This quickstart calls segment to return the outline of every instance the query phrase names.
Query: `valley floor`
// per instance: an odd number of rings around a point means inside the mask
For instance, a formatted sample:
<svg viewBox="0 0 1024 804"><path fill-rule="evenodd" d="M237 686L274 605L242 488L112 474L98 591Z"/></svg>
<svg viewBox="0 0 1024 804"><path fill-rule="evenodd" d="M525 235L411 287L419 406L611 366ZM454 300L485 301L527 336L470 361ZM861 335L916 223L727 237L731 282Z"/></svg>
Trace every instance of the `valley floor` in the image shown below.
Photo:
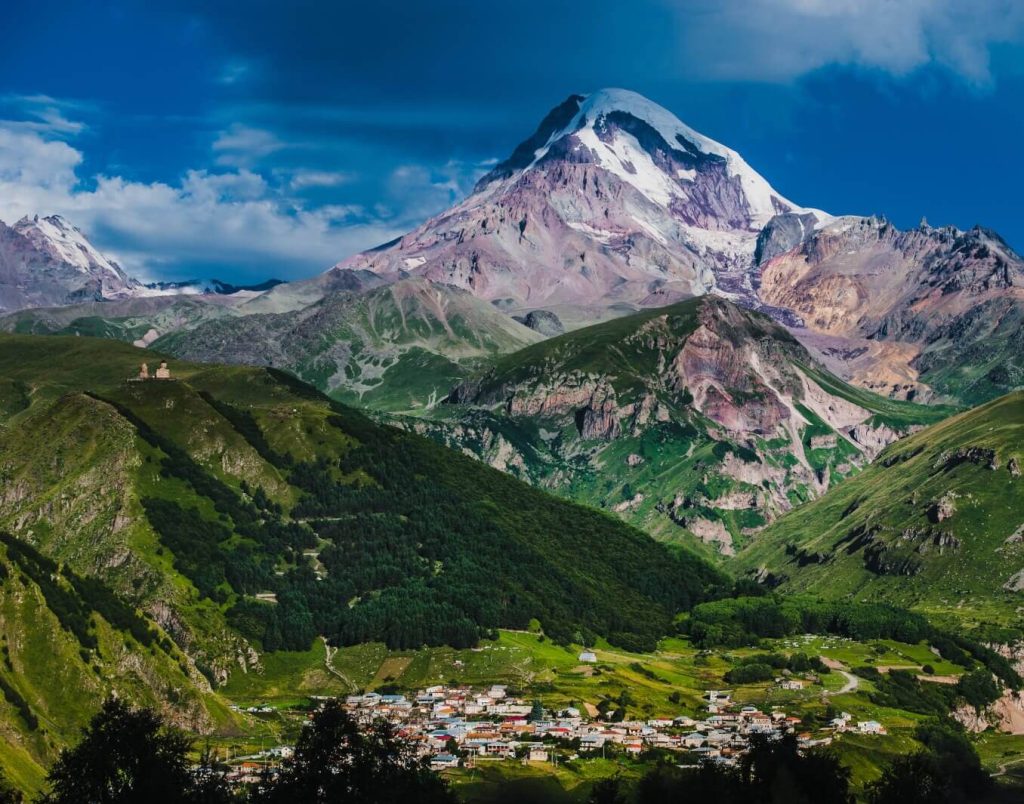
<svg viewBox="0 0 1024 804"><path fill-rule="evenodd" d="M633 654L599 642L593 649L596 663L581 662L582 646L557 646L537 632L501 631L497 639L468 650L438 648L394 652L376 643L327 652L322 642L307 652L269 655L261 674L235 674L223 692L247 715L252 727L247 739L224 739L213 743L220 756L251 757L264 753L260 761L274 761L267 749L292 743L316 695L347 696L359 691L400 693L410 697L430 686L465 687L484 695L490 686L498 683L527 703L538 699L547 711L578 709L584 721L595 719L599 712L622 711L615 719L644 723L682 718L678 728L657 729L676 736L707 726L709 690L730 690L732 711L754 706L764 713L785 712L794 730L812 741L829 740L852 771L855 788L862 791L894 757L916 750L913 730L926 716L873 702L874 682L850 671L870 665L883 674L902 668L939 683L952 681L964 670L935 656L928 647L885 640L858 642L838 637L804 636L766 642L761 648L699 650L684 638L666 638L653 653ZM553 801L585 801L594 780L612 775L637 779L655 758L645 743L641 754L611 743L604 753L581 759L577 748L554 748L549 741L547 761L462 761L462 767L444 770L466 801L507 801L538 797ZM767 652L818 656L833 671L785 673L772 680L748 684L729 684L725 674L754 654ZM988 732L972 737L986 767L1007 787L1024 789L1024 737ZM861 733L857 723L878 723L885 734ZM838 731L829 720L842 714L850 715L847 728Z"/></svg>

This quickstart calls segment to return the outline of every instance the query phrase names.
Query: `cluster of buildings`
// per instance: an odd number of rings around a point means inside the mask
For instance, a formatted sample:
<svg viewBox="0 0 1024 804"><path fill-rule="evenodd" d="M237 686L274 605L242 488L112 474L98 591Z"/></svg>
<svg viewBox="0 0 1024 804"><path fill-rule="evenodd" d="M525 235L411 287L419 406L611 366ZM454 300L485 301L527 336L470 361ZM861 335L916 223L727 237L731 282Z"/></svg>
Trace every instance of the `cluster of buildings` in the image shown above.
<svg viewBox="0 0 1024 804"><path fill-rule="evenodd" d="M886 734L885 728L875 720L857 721L849 713L841 712L819 738L802 730L802 720L777 709L766 713L754 706L734 704L729 693L710 689L704 693L705 711L697 718L684 716L618 721L597 719L592 706L589 715L572 706L551 713L534 702L512 695L503 684L484 689L438 685L418 691L415 695L368 693L348 696L343 704L358 722L367 726L382 719L392 723L400 737L414 744L435 770L473 766L479 762L507 760L544 763L614 752L635 755L658 749L686 754L692 758L732 764L749 749L752 735L761 734L774 738L795 733L802 748L828 744L839 733ZM278 746L235 761L227 780L237 784L251 784L292 754L290 746ZM273 710L268 706L255 706L240 710L259 715Z"/></svg>
<svg viewBox="0 0 1024 804"><path fill-rule="evenodd" d="M435 769L472 765L481 761L517 759L526 762L556 761L555 748L570 750L570 758L611 750L637 755L653 749L686 752L699 758L732 763L749 748L750 737L756 733L775 737L796 732L803 747L831 743L832 735L815 739L808 733L800 733L801 720L782 711L762 712L756 706L734 706L728 693L706 691L707 713L698 719L684 716L613 722L591 718L572 706L557 712L546 711L530 701L510 695L506 687L497 685L485 690L437 685L419 691L414 695L368 693L346 697L345 706L359 722L368 724L382 718L394 724L401 736L417 745L421 754L428 757ZM848 713L844 713L831 724L834 732L852 730L874 734L886 732L874 720L856 724Z"/></svg>

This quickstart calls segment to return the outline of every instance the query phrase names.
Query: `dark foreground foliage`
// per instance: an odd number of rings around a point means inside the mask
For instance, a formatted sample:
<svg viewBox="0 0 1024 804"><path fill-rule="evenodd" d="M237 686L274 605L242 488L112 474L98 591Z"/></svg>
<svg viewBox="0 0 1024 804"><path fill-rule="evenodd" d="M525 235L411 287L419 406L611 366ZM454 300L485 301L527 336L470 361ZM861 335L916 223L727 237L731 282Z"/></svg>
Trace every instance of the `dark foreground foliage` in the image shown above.
<svg viewBox="0 0 1024 804"><path fill-rule="evenodd" d="M84 731L80 744L63 752L48 775L49 790L40 800L40 804L299 804L455 804L456 800L446 783L417 758L409 745L396 737L391 726L382 722L362 731L337 702L328 702L302 731L293 756L276 775L267 775L254 791L231 791L214 767L193 769L188 759L192 740L166 725L154 710L134 709L115 699L109 699ZM0 804L20 801L20 795L0 784Z"/></svg>
<svg viewBox="0 0 1024 804"><path fill-rule="evenodd" d="M133 709L120 700L111 698L106 701L85 730L80 744L62 752L48 775L49 792L40 800L44 804L219 804L230 801L227 788L219 778L192 773L187 756L192 741L181 732L167 727L155 711L148 709Z"/></svg>
<svg viewBox="0 0 1024 804"><path fill-rule="evenodd" d="M618 781L610 780L595 786L590 799L591 804L634 802L638 804L673 804L677 802L714 802L718 804L851 804L850 771L840 763L836 755L828 750L799 751L796 738L791 735L776 741L754 734L751 741L751 749L734 768L708 761L695 768L681 768L674 765L659 766L641 779L629 795Z"/></svg>
<svg viewBox="0 0 1024 804"><path fill-rule="evenodd" d="M868 798L870 804L959 804L963 802L985 801L993 791L994 785L991 777L982 767L976 752L964 733L957 725L945 720L921 724L915 736L923 743L924 748L915 754L899 757L870 788Z"/></svg>
<svg viewBox="0 0 1024 804"><path fill-rule="evenodd" d="M311 723L301 733L292 758L286 761L279 774L265 781L251 796L252 804L273 804L355 802L362 804L455 804L456 799L445 781L431 771L425 759L417 758L411 746L397 739L392 726L381 721L364 730L333 700L314 714Z"/></svg>

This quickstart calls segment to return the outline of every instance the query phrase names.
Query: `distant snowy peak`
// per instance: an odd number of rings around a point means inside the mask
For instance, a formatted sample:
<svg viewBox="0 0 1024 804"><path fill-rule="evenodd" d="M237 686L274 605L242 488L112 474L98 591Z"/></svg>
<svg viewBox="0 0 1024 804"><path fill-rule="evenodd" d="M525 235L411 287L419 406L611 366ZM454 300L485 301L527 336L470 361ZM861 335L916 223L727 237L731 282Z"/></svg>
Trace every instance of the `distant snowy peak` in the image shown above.
<svg viewBox="0 0 1024 804"><path fill-rule="evenodd" d="M252 285L236 285L214 278L209 279L195 279L180 281L165 281L148 283L132 292L137 296L201 295L233 295L238 294L257 295L278 285L283 284L282 280L271 279L261 283Z"/></svg>
<svg viewBox="0 0 1024 804"><path fill-rule="evenodd" d="M37 215L32 217L26 216L13 225L13 229L30 240L36 250L55 260L73 266L84 273L105 272L111 275L110 279L116 279L116 284L128 284L130 280L117 264L106 257L93 246L82 232L59 215L53 215L41 218Z"/></svg>
<svg viewBox="0 0 1024 804"><path fill-rule="evenodd" d="M281 283L276 279L256 285L237 286L217 279L196 279L185 281L144 283L126 274L118 264L96 248L81 230L59 215L45 216L24 216L11 227L0 221L0 313L29 308L52 307L99 301L182 295L203 295L243 299L257 295Z"/></svg>
<svg viewBox="0 0 1024 804"><path fill-rule="evenodd" d="M117 263L105 256L89 242L84 233L59 216L26 216L10 227L0 221L0 312L35 307L58 306L130 295L139 284L125 274Z"/></svg>

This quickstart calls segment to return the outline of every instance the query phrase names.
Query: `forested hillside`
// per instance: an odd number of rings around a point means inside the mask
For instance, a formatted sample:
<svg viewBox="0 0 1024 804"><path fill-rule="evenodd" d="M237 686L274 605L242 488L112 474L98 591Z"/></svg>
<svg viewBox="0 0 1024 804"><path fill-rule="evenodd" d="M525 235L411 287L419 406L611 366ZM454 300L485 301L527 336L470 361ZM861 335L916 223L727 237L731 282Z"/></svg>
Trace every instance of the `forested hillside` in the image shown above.
<svg viewBox="0 0 1024 804"><path fill-rule="evenodd" d="M558 499L415 435L383 427L283 373L261 369L171 363L172 380L127 381L152 354L113 342L83 338L11 336L0 338L0 453L3 457L0 491L8 557L44 570L26 576L41 588L49 608L86 652L93 650L93 621L124 631L122 657L169 655L186 675L170 685L156 672L142 675L148 694L174 711L195 709L195 691L218 685L233 673L260 672L265 651L308 649L319 636L341 646L375 640L396 649L445 644L466 648L498 627L524 628L537 619L552 639L589 642L600 636L625 647L648 648L670 628L673 615L708 597L724 582L718 572L692 554L668 548L609 516ZM0 621L4 637L11 641L31 625L22 608ZM18 735L31 733L34 727L13 711L3 719ZM25 695L33 711L46 710L48 692ZM199 730L216 729L216 719L204 713L189 724ZM99 686L111 691L117 675L102 671ZM68 689L93 695L72 677Z"/></svg>

